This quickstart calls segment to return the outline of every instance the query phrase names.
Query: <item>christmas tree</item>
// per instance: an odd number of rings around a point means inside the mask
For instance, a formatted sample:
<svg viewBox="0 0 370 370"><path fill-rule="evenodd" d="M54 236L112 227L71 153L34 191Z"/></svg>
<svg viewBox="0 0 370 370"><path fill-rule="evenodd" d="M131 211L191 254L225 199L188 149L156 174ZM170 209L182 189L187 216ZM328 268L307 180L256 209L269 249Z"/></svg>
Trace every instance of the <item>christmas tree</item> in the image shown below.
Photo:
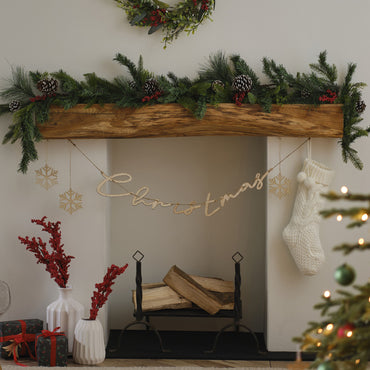
<svg viewBox="0 0 370 370"><path fill-rule="evenodd" d="M293 339L301 344L302 351L316 352L316 359L310 367L321 370L366 369L370 354L370 279L363 285L353 285L357 271L346 263L335 269L334 278L339 285L349 287L345 289L337 289L334 298L329 291L325 291L321 297L322 301L313 307L321 312L322 322L309 322L308 327L299 338ZM335 216L339 222L346 216L352 221L347 225L348 228L361 227L367 223L370 213L370 195L356 194L351 194L346 187L341 187L342 194L331 192L323 196L332 201L342 200L356 202L356 207L334 208L320 212L324 218ZM363 237L354 244L345 243L334 248L334 250L340 251L345 255L355 252L362 252L370 249L370 243L365 241ZM365 206L357 206L359 201Z"/></svg>

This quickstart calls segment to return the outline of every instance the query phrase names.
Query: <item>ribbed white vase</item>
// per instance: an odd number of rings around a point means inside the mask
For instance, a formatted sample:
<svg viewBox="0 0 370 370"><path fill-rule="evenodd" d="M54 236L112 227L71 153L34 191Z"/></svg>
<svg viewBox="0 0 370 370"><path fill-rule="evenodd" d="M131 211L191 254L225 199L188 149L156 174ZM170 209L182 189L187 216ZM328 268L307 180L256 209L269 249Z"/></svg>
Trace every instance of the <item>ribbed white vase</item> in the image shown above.
<svg viewBox="0 0 370 370"><path fill-rule="evenodd" d="M81 303L72 298L72 288L70 287L62 288L58 287L59 291L59 298L55 301L48 305L46 311L47 315L46 316L47 328L51 331L57 327L61 327L60 331L63 331L68 339L68 352L72 354L74 333L75 327L78 321L83 317L84 313L84 308Z"/></svg>
<svg viewBox="0 0 370 370"><path fill-rule="evenodd" d="M73 351L73 361L79 364L94 365L103 362L105 358L105 349L103 328L99 320L81 319L76 325L74 334Z"/></svg>

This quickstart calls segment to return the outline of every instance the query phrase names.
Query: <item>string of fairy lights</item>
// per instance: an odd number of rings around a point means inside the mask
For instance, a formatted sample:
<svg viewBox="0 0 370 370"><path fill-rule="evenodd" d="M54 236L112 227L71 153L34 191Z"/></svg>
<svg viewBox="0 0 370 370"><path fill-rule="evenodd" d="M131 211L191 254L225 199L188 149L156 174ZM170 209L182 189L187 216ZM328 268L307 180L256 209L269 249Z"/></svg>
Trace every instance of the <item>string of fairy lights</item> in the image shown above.
<svg viewBox="0 0 370 370"><path fill-rule="evenodd" d="M335 329L335 325L333 323L329 322L329 323L324 326L326 327L321 327L316 330L316 333L319 337L315 344L317 348L321 347L322 343L320 339L320 336L326 336L330 334ZM343 327L338 329L338 331L337 335L348 339L352 337L354 333L352 328L351 326L345 327L346 326ZM331 299L331 294L330 290L325 290L322 295L322 296L325 300L330 301ZM360 364L361 360L360 358L359 358L355 360L355 364L358 365ZM328 353L328 360L332 359L333 354L332 353ZM368 301L370 304L370 298L369 296Z"/></svg>
<svg viewBox="0 0 370 370"><path fill-rule="evenodd" d="M362 222L366 222L369 218L369 216L367 212L361 212L358 216L359 220L360 218ZM344 194L348 194L349 190L347 186L343 185L340 190L341 193ZM358 240L358 245L363 246L365 243L365 239L364 237L360 237ZM336 217L337 222L341 222L343 220L343 216L340 212Z"/></svg>

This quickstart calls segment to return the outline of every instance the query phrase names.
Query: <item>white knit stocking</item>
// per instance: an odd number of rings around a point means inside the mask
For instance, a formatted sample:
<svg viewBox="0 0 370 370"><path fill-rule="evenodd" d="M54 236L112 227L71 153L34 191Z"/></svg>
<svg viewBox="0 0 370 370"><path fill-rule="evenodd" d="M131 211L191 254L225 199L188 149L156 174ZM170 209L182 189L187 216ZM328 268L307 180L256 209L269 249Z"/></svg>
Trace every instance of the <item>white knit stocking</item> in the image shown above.
<svg viewBox="0 0 370 370"><path fill-rule="evenodd" d="M283 232L283 237L296 264L300 271L305 275L313 275L317 273L325 260L325 256L321 244L319 234L319 229L320 217L319 212L323 203L323 199L320 194L327 191L333 177L334 171L319 163L310 159L305 159L302 171L298 173L297 178L299 184L291 218L289 223L285 228Z"/></svg>

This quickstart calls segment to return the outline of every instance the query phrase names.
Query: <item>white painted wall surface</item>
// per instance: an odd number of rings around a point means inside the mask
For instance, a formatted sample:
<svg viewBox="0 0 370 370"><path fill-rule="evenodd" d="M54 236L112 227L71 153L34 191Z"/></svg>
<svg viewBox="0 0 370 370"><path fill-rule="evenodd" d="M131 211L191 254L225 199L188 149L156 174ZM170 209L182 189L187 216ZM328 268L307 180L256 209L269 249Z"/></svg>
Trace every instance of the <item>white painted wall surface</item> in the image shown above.
<svg viewBox="0 0 370 370"><path fill-rule="evenodd" d="M298 2L294 0L267 1L231 0L218 2L212 21L202 26L194 36L182 36L171 46L163 51L159 33L148 37L143 30L130 27L123 14L111 0L47 0L0 0L0 76L8 79L12 65L23 65L26 70L55 71L62 68L78 79L89 71L108 78L127 72L111 60L118 51L135 61L143 54L145 67L156 73L174 72L180 76L194 76L197 68L213 52L239 53L260 74L262 56L268 56L285 65L292 73L308 70L308 64L315 61L320 51L327 49L330 62L337 65L342 76L349 61L358 63L357 81L369 82L370 53L367 47L369 3L362 1L359 7L345 0ZM58 196L68 185L68 144L60 141L49 144L49 163L59 170L60 184L46 192L34 184L34 170L44 163L44 144L39 145L40 161L31 166L28 175L16 174L20 153L18 145L0 146L1 186L1 224L0 279L9 282L13 296L12 305L8 312L0 316L0 320L33 317L45 318L45 306L56 297L55 285L43 270L17 241L17 235L37 235L39 230L29 219L45 215L62 221L63 240L67 251L76 256L71 269L71 281L78 299L88 308L93 285L101 278L108 263L131 262L131 253L140 248L145 254L145 279L156 280L174 263L194 273L219 274L226 278L231 273L224 263L235 248L245 252L247 262L255 254L263 258L265 202L261 195L245 194L214 218L172 216L167 210L155 211L129 206L127 201L112 202L112 213L108 214L109 202L95 195L95 187L101 176L83 157L73 150L73 187L84 194L85 208L71 217L58 208ZM187 138L173 140L161 139L114 142L109 145L103 140L81 141L80 146L102 167L131 172L139 184L150 185L154 194L200 199L208 191L216 192L230 191L256 171L265 169L266 147L262 138ZM328 262L316 277L308 278L299 275L286 248L281 241L281 231L289 219L295 193L282 202L268 195L267 213L267 308L268 346L270 350L295 350L291 337L302 332L307 321L314 317L312 307L324 287L334 287L332 271L343 258L330 250L333 244L345 238L342 225L326 220L321 231ZM368 141L360 139L358 147L366 168L360 172L341 162L340 151L334 139L316 139L313 144L313 158L335 168L337 174L333 187L337 189L343 182L355 191L367 191L370 181ZM264 303L264 276L260 267L265 261L253 261L253 268L244 272L248 299L244 300L245 321L253 330L263 330ZM112 327L121 327L131 319L130 291L133 287L134 263L118 281L111 299ZM299 153L282 166L287 176L293 178L300 169L305 154ZM350 258L358 268L358 282L367 278L368 261L355 256ZM276 142L272 138L268 143L268 166L276 161ZM286 152L297 144L299 139L284 139L282 151ZM0 136L4 135L10 122L10 117L1 117L0 122ZM231 164L237 163L238 172L232 171ZM256 301L257 306L250 306L250 300ZM366 111L364 125L370 116ZM108 230L113 230L110 243ZM363 96L367 102L368 89ZM253 269L261 270L256 276Z"/></svg>

